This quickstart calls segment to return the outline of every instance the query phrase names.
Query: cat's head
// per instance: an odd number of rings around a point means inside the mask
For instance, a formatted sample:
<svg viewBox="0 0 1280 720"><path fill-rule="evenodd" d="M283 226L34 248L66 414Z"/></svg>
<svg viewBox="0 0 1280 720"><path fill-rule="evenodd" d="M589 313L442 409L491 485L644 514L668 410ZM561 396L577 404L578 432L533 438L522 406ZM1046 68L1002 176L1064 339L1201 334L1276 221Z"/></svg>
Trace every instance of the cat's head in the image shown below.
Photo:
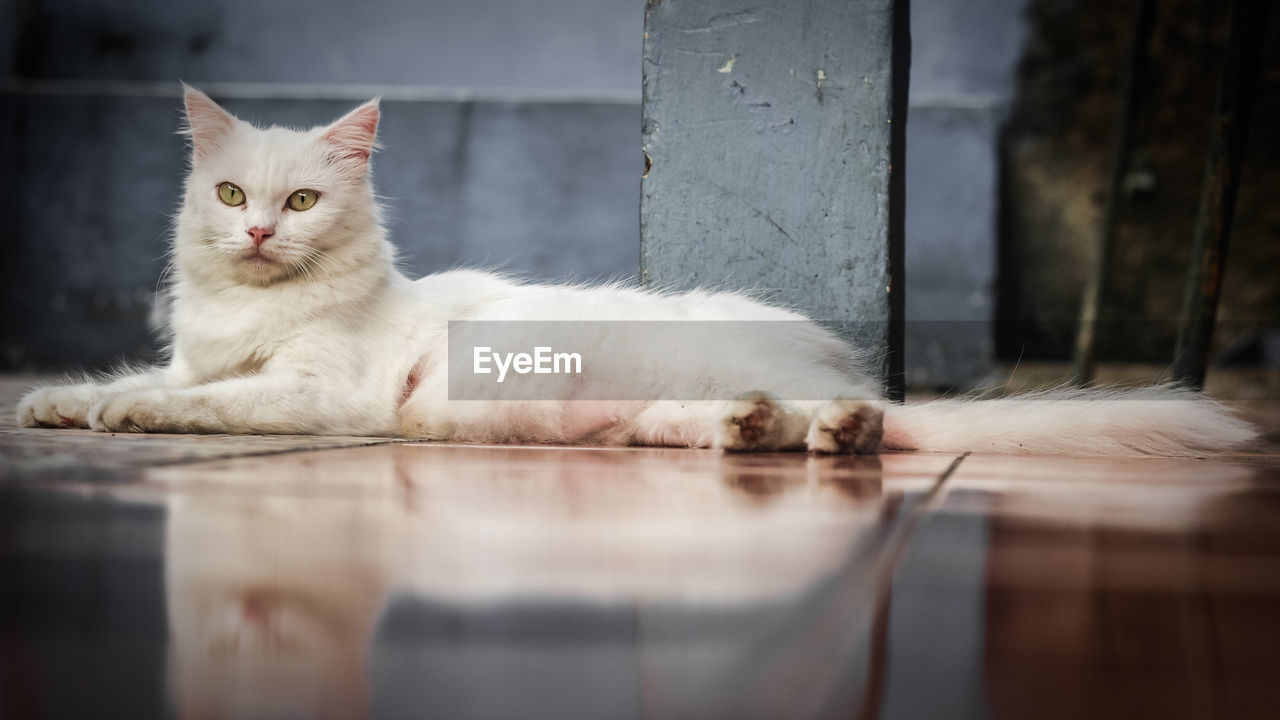
<svg viewBox="0 0 1280 720"><path fill-rule="evenodd" d="M378 211L369 177L370 157L375 148L380 105L376 99L359 106L330 125L302 131L278 127L258 128L235 117L197 89L185 86L185 108L192 155L176 241L180 264L185 271L245 284L268 285L288 278L322 276L338 265L351 264L370 255L382 244Z"/></svg>

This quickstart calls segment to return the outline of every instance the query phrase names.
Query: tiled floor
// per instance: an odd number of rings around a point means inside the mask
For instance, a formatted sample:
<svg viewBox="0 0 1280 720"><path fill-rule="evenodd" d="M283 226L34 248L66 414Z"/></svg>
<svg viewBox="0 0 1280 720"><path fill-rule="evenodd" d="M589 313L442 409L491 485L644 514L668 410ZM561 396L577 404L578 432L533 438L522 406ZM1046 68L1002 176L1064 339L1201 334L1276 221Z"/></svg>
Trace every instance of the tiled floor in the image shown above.
<svg viewBox="0 0 1280 720"><path fill-rule="evenodd" d="M1280 703L1280 452L1209 460L1112 460L899 454L876 457L740 456L693 450L532 448L427 445L354 438L263 438L119 436L12 428L18 380L0 386L0 717L872 718L1136 718L1275 717Z"/></svg>

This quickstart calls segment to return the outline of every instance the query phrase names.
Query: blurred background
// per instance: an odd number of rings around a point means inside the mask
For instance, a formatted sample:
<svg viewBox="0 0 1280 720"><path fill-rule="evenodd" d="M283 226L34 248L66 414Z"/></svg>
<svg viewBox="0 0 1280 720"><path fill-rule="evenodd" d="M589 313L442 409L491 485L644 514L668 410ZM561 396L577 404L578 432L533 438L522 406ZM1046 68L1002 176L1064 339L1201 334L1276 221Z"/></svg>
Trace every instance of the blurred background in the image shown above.
<svg viewBox="0 0 1280 720"><path fill-rule="evenodd" d="M177 4L151 0L0 0L0 155L5 161L0 213L8 222L0 280L5 308L0 333L0 368L11 372L91 368L155 357L150 325L185 162L177 80L196 85L253 122L309 125L327 122L370 95L383 95L382 151L374 175L406 272L414 276L462 265L493 266L547 280L596 280L637 275L639 243L642 0L371 0L360 5L326 0ZM911 387L948 390L1001 381L1011 363L1067 359L1098 225L1113 117L1136 0L911 0L913 53L907 139L907 369ZM1101 360L1165 365L1170 362L1226 32L1227 8L1209 0L1163 0L1152 39L1148 98L1141 109L1133 162L1127 167L1112 309L1099 339ZM1280 41L1271 22L1226 273L1215 355L1219 361L1277 367L1280 356L1280 205L1270 197L1280 185Z"/></svg>

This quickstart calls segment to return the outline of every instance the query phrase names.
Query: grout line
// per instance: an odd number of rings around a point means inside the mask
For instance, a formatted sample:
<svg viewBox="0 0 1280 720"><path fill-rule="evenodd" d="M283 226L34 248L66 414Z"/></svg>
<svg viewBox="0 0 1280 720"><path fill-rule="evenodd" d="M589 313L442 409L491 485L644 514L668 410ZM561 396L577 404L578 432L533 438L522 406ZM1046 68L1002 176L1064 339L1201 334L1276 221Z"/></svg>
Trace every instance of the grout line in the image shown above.
<svg viewBox="0 0 1280 720"><path fill-rule="evenodd" d="M963 461L971 455L971 451L966 451L954 459L939 477L935 484L934 488L930 490L930 496L927 500L930 504L930 509L936 506L934 493L941 490L943 485L952 477Z"/></svg>
<svg viewBox="0 0 1280 720"><path fill-rule="evenodd" d="M902 563L917 525L922 517L940 506L946 483L970 453L966 452L955 458L938 477L923 499L906 510L907 515L890 532L881 555L881 563L875 574L875 589L868 657L869 663L862 703L857 718L880 718L889 670L889 648L888 625L891 612L894 579Z"/></svg>
<svg viewBox="0 0 1280 720"><path fill-rule="evenodd" d="M953 475L960 465L972 453L966 452L953 459L946 469L939 475L932 486L924 493L924 497L905 510L906 515L891 533L885 544L886 547L893 551L893 565L895 570L901 555L905 553L905 548L915 527L921 516L937 508L941 503L946 483Z"/></svg>

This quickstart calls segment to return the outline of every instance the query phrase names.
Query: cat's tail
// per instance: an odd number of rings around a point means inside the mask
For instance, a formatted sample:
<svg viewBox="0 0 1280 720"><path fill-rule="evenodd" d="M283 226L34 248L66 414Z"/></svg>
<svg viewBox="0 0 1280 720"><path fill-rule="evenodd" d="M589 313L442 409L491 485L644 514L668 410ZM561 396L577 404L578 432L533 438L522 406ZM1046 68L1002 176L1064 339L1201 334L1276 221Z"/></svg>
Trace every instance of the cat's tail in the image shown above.
<svg viewBox="0 0 1280 720"><path fill-rule="evenodd" d="M1198 393L1175 385L1119 390L1083 389L1055 389L992 399L944 399L887 407L883 448L928 451L1105 455L1194 456L1220 453L1245 447L1258 439L1258 429L1231 414L1224 406Z"/></svg>

